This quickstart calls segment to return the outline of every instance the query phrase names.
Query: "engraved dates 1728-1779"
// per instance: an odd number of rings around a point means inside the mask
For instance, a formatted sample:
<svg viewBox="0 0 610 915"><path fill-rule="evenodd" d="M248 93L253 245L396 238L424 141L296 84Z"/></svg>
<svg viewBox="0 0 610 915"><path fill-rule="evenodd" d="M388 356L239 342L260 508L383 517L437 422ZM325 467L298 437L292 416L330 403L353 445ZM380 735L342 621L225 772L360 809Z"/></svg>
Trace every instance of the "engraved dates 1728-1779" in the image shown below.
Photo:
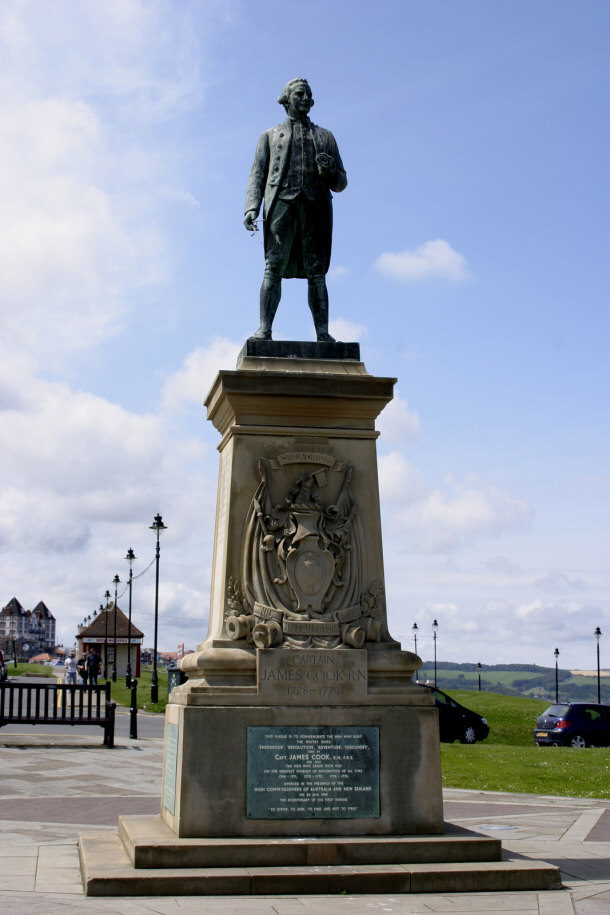
<svg viewBox="0 0 610 915"><path fill-rule="evenodd" d="M241 581L230 577L227 588L226 632L231 639L246 639L257 647L320 648L352 647L362 648L365 641L380 641L384 611L383 583L376 581L367 587L363 579L363 561L364 535L352 486L354 465L337 461L331 455L294 452L280 455L273 461L261 458L258 466L260 481L247 514L242 549ZM274 471L299 462L307 464L308 469L293 480L293 484L277 503L272 496ZM323 494L326 488L332 495L325 504Z"/></svg>

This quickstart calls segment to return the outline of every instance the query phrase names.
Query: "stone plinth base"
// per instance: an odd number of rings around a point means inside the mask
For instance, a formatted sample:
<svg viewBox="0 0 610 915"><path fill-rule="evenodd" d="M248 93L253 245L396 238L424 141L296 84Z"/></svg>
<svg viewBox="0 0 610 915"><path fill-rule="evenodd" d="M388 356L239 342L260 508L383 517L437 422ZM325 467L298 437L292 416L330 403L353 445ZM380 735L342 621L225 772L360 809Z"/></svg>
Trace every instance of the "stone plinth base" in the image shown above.
<svg viewBox="0 0 610 915"><path fill-rule="evenodd" d="M225 838L179 839L160 817L140 816L119 816L119 834L131 863L136 868L286 866L421 863L471 861L501 861L501 841L446 823L443 836L392 837L344 837L295 839Z"/></svg>
<svg viewBox="0 0 610 915"><path fill-rule="evenodd" d="M447 825L446 837L403 837L311 839L178 839L158 817L120 817L120 835L94 834L80 836L79 847L84 884L88 896L223 895L229 896L246 895L356 893L460 893L561 889L560 873L556 866L524 859L500 860L501 842Z"/></svg>
<svg viewBox="0 0 610 915"><path fill-rule="evenodd" d="M360 348L357 342L343 342L337 341L321 343L305 341L263 340L252 337L247 339L240 353L237 363L238 368L242 367L243 360L248 357L268 359L330 360L335 361L345 360L360 361Z"/></svg>
<svg viewBox="0 0 610 915"><path fill-rule="evenodd" d="M329 836L440 834L443 828L440 758L437 713L434 707L352 705L343 707L321 706L189 706L169 704L166 710L166 758L164 773L162 817L178 837L210 837ZM341 817L337 815L294 818L248 817L247 812L259 784L248 784L247 741L249 728L267 728L273 733L302 731L311 727L370 731L378 736L378 768L370 773L368 781L378 793L378 810L373 815ZM331 772L326 781L326 798L332 797L333 777ZM170 734L175 747L167 757Z"/></svg>

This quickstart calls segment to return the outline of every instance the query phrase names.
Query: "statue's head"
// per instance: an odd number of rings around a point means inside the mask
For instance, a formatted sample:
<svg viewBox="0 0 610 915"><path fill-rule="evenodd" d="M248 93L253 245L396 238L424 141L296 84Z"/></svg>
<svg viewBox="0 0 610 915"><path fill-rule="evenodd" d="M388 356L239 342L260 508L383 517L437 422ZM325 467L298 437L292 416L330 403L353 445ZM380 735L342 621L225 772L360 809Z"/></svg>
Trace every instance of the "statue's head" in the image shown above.
<svg viewBox="0 0 610 915"><path fill-rule="evenodd" d="M306 79L302 78L296 78L287 83L284 87L278 101L279 104L283 105L287 113L294 116L301 116L306 115L313 106L314 102L311 89Z"/></svg>

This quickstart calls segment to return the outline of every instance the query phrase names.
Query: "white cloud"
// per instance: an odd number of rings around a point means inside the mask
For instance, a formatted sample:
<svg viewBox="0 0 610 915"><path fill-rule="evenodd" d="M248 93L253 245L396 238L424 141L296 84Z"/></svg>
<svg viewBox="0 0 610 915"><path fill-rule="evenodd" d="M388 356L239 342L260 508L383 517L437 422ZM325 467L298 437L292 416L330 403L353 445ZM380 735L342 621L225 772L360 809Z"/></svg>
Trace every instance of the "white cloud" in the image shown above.
<svg viewBox="0 0 610 915"><path fill-rule="evenodd" d="M73 356L130 327L130 320L146 305L145 320L150 323L156 290L169 276L175 256L165 232L177 206L196 208L199 202L183 183L185 151L179 118L199 102L206 89L204 67L218 79L211 40L233 16L235 3L212 0L199 8L161 1L153 6L143 0L83 0L76 5L54 0L40 4L27 0L7 0L0 7L0 262L0 541L4 584L31 609L42 597L57 617L63 637L72 638L77 613L97 605L130 545L144 564L153 552L152 517L159 510L170 529L164 534L161 602L177 616L205 617L217 479L205 476L207 443L182 431L164 411L139 414L99 396L39 377L59 369L69 375ZM144 628L150 637L151 575L138 582L134 612L146 615ZM195 395L168 380L173 405ZM205 636L203 621L192 641L193 646ZM201 378L198 396L201 400L209 379ZM117 374L117 360L108 362L107 373Z"/></svg>
<svg viewBox="0 0 610 915"><path fill-rule="evenodd" d="M368 336L368 329L363 325L356 324L344 318L339 317L330 320L329 325L329 330L332 336L341 341L348 342L360 341L364 337Z"/></svg>
<svg viewBox="0 0 610 915"><path fill-rule="evenodd" d="M166 275L165 258L159 229L144 223L138 224L130 217L126 199L104 187L104 172L113 162L95 112L83 102L64 99L22 99L0 89L0 114L4 127L0 139L0 195L4 203L0 212L0 273L2 277L1 304L3 335L13 345L47 360L57 360L62 354L94 345L113 333L128 303L128 295Z"/></svg>
<svg viewBox="0 0 610 915"><path fill-rule="evenodd" d="M142 0L107 0L102 5L95 0L81 0L77 5L54 0L40 4L27 0L5 0L0 11L0 40L5 68L17 79L40 93L45 86L49 94L95 94L101 99L112 98L115 112L141 122L173 117L181 107L191 105L200 97L202 46L207 38L207 25L214 20L217 26L231 17L233 4L209 0L197 13L198 29L194 27L190 6L163 2L152 5Z"/></svg>
<svg viewBox="0 0 610 915"><path fill-rule="evenodd" d="M402 399L396 389L393 400L384 408L377 422L377 427L381 434L381 442L414 442L420 435L420 422L418 414L410 411L407 402Z"/></svg>
<svg viewBox="0 0 610 915"><path fill-rule="evenodd" d="M180 463L204 452L202 442L174 441L171 451L165 447L166 431L162 419L153 415L138 415L95 395L73 390L66 384L44 381L24 375L12 379L23 392L20 406L3 411L0 432L3 478L12 482L0 491L0 528L5 543L13 546L41 539L42 520L61 519L78 528L103 521L125 521L142 510L155 486ZM84 535L68 537L78 546Z"/></svg>
<svg viewBox="0 0 610 915"><path fill-rule="evenodd" d="M378 461L381 502L386 503L390 512L397 506L416 504L427 497L429 489L421 474L413 465L409 463L401 452L393 451L386 455L379 456Z"/></svg>
<svg viewBox="0 0 610 915"><path fill-rule="evenodd" d="M175 119L199 101L205 87L202 69L210 39L232 17L233 3L210 2L197 11L162 2L153 6L141 0L84 0L76 5L50 0L41 5L27 0L7 0L0 9L0 150L0 332L13 349L21 347L51 368L60 368L71 352L95 346L114 334L152 286L166 281L174 259L165 236L165 210L179 200L190 207L199 205L187 189L173 186L178 161L170 130L153 146L145 128Z"/></svg>
<svg viewBox="0 0 610 915"><path fill-rule="evenodd" d="M210 346L197 348L185 357L182 367L166 381L163 392L162 402L164 411L179 411L188 405L201 405L211 386L217 373L221 369L234 368L241 346L223 338L218 338Z"/></svg>
<svg viewBox="0 0 610 915"><path fill-rule="evenodd" d="M541 600L537 599L521 605L515 608L514 615L517 619L523 622L528 621L532 618L539 618L542 614L547 615L548 611L545 604Z"/></svg>
<svg viewBox="0 0 610 915"><path fill-rule="evenodd" d="M207 479L201 469L208 447L203 440L175 437L163 415L137 415L106 399L73 389L65 384L37 379L22 360L0 360L0 388L7 372L21 397L5 407L0 415L0 548L5 584L30 610L42 597L61 624L62 638L70 642L84 608L93 611L116 570L124 577L126 548L133 546L139 559L138 573L154 555L153 537L148 528L156 511L162 512L169 531L164 536L165 563L162 581L163 613L202 619L192 639L194 644L205 636L204 618L208 602L200 597L209 580L212 544L210 525L201 520L214 517L216 479ZM152 581L150 575L137 584L136 621L151 637ZM162 631L170 632L170 622L162 622ZM6 593L2 603L13 595Z"/></svg>
<svg viewBox="0 0 610 915"><path fill-rule="evenodd" d="M505 557L497 556L490 560L484 560L482 564L487 570L496 575L512 578L522 572L522 568Z"/></svg>
<svg viewBox="0 0 610 915"><path fill-rule="evenodd" d="M349 276L351 272L350 268L341 265L337 265L329 270L327 275L328 279L334 281L342 279Z"/></svg>
<svg viewBox="0 0 610 915"><path fill-rule="evenodd" d="M169 187L170 188L161 188L159 191L160 195L171 201L184 205L190 209L197 209L201 207L201 201L196 198L193 194L182 189Z"/></svg>
<svg viewBox="0 0 610 915"><path fill-rule="evenodd" d="M485 534L496 534L522 527L531 520L531 510L528 502L474 477L463 483L451 483L448 492L435 491L423 503L413 507L405 520L415 532L420 532L420 541L422 549L433 552L451 549L478 538Z"/></svg>
<svg viewBox="0 0 610 915"><path fill-rule="evenodd" d="M574 631L574 619L580 620L584 618L583 612L584 608L581 603L573 601L546 601L539 599L535 599L518 605L514 609L514 618L533 626L545 627L553 626L553 633Z"/></svg>
<svg viewBox="0 0 610 915"><path fill-rule="evenodd" d="M374 266L382 275L406 282L418 282L438 278L458 283L468 279L470 275L466 259L452 248L443 238L426 242L414 249L400 252L386 252L381 254Z"/></svg>
<svg viewBox="0 0 610 915"><path fill-rule="evenodd" d="M564 593L575 592L581 592L586 589L587 585L584 579L579 577L570 576L563 572L557 571L551 571L544 576L536 580L535 586L542 591Z"/></svg>
<svg viewBox="0 0 610 915"><path fill-rule="evenodd" d="M401 537L406 548L429 553L450 551L472 542L483 536L496 535L524 527L530 522L533 513L527 501L473 476L460 483L448 477L445 489L436 489L425 483L420 473L412 467L400 453L395 452L379 458L381 496L394 536Z"/></svg>

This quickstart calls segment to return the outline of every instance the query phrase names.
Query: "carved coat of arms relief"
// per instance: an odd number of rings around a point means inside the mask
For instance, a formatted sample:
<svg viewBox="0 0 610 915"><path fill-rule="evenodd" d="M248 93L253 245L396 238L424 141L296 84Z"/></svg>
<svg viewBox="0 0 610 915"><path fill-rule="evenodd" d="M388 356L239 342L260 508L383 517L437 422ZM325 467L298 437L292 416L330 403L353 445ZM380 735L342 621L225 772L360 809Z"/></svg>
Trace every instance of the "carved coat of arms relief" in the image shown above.
<svg viewBox="0 0 610 915"><path fill-rule="evenodd" d="M228 581L225 629L230 639L245 639L259 647L315 648L362 647L366 641L380 641L385 613L383 585L379 580L367 585L363 580L365 540L358 503L353 491L354 465L340 462L330 455L311 452L290 452L278 455L276 460L260 458L258 466L260 480L247 513L242 546L241 575Z"/></svg>

